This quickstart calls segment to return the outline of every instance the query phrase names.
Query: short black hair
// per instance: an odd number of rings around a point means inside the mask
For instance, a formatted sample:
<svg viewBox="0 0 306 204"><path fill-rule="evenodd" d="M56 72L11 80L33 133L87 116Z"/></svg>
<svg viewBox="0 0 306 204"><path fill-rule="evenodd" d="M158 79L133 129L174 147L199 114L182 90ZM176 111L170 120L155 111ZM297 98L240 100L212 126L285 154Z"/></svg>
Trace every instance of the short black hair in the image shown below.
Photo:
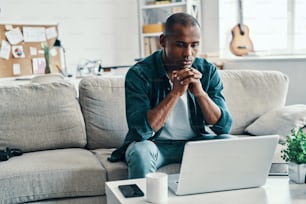
<svg viewBox="0 0 306 204"><path fill-rule="evenodd" d="M196 18L189 14L181 12L182 13L177 13L173 14L167 18L165 25L164 32L165 35L171 35L172 32L173 34L173 29L174 25L179 24L185 26L190 26L188 25L194 26L198 26L200 29L200 25Z"/></svg>

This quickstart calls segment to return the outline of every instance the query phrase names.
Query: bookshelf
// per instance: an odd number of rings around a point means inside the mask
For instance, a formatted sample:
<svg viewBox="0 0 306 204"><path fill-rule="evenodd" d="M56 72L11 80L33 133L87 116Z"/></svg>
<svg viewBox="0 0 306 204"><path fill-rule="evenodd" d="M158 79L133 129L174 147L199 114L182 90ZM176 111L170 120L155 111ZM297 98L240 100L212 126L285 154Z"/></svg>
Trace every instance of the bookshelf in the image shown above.
<svg viewBox="0 0 306 204"><path fill-rule="evenodd" d="M145 57L149 55L160 48L159 37L163 30L163 26L167 17L174 13L183 12L189 13L195 17L200 22L201 18L200 7L200 0L175 0L167 1L145 0L138 0L139 19L140 47L140 57Z"/></svg>

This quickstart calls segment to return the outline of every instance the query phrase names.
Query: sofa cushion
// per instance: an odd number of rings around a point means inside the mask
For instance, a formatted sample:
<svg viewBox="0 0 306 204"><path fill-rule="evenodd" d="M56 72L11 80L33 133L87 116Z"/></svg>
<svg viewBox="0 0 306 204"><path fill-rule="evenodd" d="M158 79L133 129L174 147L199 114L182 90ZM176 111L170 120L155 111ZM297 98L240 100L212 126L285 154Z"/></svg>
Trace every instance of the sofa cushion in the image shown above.
<svg viewBox="0 0 306 204"><path fill-rule="evenodd" d="M42 201L37 201L26 203L29 204L105 204L107 203L105 194L104 196L97 196L83 197L67 198L61 199L57 199Z"/></svg>
<svg viewBox="0 0 306 204"><path fill-rule="evenodd" d="M267 112L261 116L254 122L246 128L246 132L247 132L253 135L258 135L277 134L281 136L280 138L283 143L286 139L286 136L290 134L291 129L296 128L302 128L306 126L306 105L302 104L296 104L294 105L290 105L283 107L271 110Z"/></svg>
<svg viewBox="0 0 306 204"><path fill-rule="evenodd" d="M128 178L128 174L127 165L125 162L117 162L113 163L108 161L107 159L115 149L112 148L108 149L104 149L103 148L99 149L91 150L92 152L100 162L102 166L106 169L107 175L107 181L119 180L126 179Z"/></svg>
<svg viewBox="0 0 306 204"><path fill-rule="evenodd" d="M221 78L224 85L224 93L229 111L231 112L233 119L231 134L243 134L246 127L263 114L272 109L283 107L286 101L289 80L287 76L281 72L275 71L240 70L227 70L223 71L220 71Z"/></svg>
<svg viewBox="0 0 306 204"><path fill-rule="evenodd" d="M9 147L20 148L25 152L50 149L77 147L84 147L86 144L86 136L84 120L80 108L77 98L77 93L75 87L69 83L64 81L42 84L31 84L15 86L0 86L0 114L1 118L0 123L0 148Z"/></svg>
<svg viewBox="0 0 306 204"><path fill-rule="evenodd" d="M128 130L125 113L124 77L90 77L82 79L79 85L79 99L81 106L86 125L88 147L89 149L104 148L111 148L120 146Z"/></svg>
<svg viewBox="0 0 306 204"><path fill-rule="evenodd" d="M104 185L106 177L105 171L93 154L87 150L76 148L71 149L51 150L24 154L18 157L14 157L7 161L0 163L0 199L0 203L24 203L30 201L61 198L104 195L105 193Z"/></svg>

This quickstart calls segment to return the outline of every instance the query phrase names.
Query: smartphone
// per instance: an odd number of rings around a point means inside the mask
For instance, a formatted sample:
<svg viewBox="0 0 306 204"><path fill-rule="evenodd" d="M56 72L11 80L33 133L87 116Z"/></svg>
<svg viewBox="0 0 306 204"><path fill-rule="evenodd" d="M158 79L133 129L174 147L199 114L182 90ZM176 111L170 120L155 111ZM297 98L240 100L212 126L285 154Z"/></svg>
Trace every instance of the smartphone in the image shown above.
<svg viewBox="0 0 306 204"><path fill-rule="evenodd" d="M135 184L129 184L127 185L119 185L119 188L121 192L125 198L137 197L141 197L145 195L144 194L142 190Z"/></svg>

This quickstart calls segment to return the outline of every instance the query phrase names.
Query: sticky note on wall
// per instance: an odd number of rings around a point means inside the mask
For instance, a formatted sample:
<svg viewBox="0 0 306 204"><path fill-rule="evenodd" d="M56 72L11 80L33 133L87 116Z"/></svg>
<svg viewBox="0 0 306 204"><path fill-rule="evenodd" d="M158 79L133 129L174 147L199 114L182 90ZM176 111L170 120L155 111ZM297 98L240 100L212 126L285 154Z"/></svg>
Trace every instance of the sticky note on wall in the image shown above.
<svg viewBox="0 0 306 204"><path fill-rule="evenodd" d="M13 64L13 75L20 75L21 73L20 64Z"/></svg>

